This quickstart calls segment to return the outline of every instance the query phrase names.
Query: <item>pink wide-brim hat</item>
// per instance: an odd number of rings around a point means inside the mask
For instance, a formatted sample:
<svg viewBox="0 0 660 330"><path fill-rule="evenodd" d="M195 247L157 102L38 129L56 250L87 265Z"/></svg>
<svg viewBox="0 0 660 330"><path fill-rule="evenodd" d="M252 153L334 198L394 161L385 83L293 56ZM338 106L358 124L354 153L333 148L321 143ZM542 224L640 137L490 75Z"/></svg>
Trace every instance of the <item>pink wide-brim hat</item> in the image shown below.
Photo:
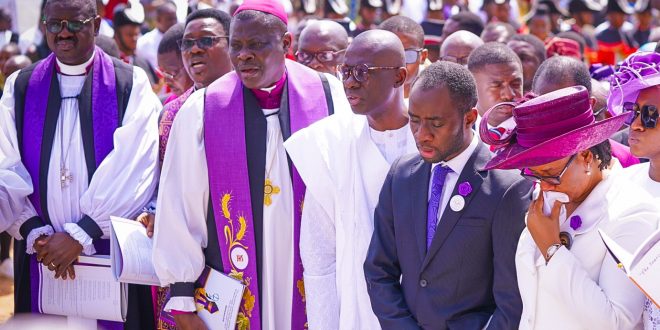
<svg viewBox="0 0 660 330"><path fill-rule="evenodd" d="M622 126L631 113L626 113L601 121L596 122L591 108L588 91L582 86L573 86L545 94L513 107L513 117L517 125L509 139L502 141L494 141L488 137L481 135L484 142L494 145L500 151L486 164L485 169L518 169L543 165L567 157L594 146L606 140ZM491 109L484 116L480 125L485 126Z"/></svg>

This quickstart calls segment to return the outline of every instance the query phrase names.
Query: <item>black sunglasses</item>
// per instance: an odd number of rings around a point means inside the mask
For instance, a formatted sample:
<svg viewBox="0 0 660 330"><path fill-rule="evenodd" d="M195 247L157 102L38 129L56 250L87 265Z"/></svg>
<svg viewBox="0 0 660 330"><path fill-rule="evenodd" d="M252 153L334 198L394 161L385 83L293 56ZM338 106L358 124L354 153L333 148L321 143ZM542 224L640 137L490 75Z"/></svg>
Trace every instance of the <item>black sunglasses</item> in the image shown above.
<svg viewBox="0 0 660 330"><path fill-rule="evenodd" d="M315 58L319 62L323 63L330 62L338 58L340 54L346 51L345 49L335 51L327 51L313 52L299 51L295 54L298 61L303 64L307 64L311 62Z"/></svg>
<svg viewBox="0 0 660 330"><path fill-rule="evenodd" d="M219 42L220 39L229 38L228 36L207 36L196 39L183 39L177 40L177 44L181 51L190 51L195 44L198 48L206 50L212 47Z"/></svg>
<svg viewBox="0 0 660 330"><path fill-rule="evenodd" d="M642 125L646 128L656 128L659 115L657 106L651 105L647 105L641 106L636 103L630 102L625 102L623 105L624 112L631 112L634 114L626 120L626 125L631 125L639 115Z"/></svg>
<svg viewBox="0 0 660 330"><path fill-rule="evenodd" d="M72 33L76 33L82 30L85 26L88 23L96 18L96 16L81 21L79 20L45 20L41 22L45 25L47 31L54 34L58 34L64 29L64 25L66 25L67 30Z"/></svg>
<svg viewBox="0 0 660 330"><path fill-rule="evenodd" d="M544 181L550 184L555 185L561 185L561 178L565 173L570 165L577 155L575 154L569 158L569 160L559 175L549 176L544 176L538 175L532 172L529 168L525 168L521 169L521 174L524 178L535 182Z"/></svg>
<svg viewBox="0 0 660 330"><path fill-rule="evenodd" d="M382 66L383 67L375 66L370 66L366 64L361 64L353 66L342 64L339 68L340 73L343 81L347 81L351 75L355 78L355 80L362 83L367 81L369 78L369 71L374 70L393 70L398 69L401 67L387 66L388 67Z"/></svg>
<svg viewBox="0 0 660 330"><path fill-rule="evenodd" d="M420 54L423 50L423 48L418 48L420 49L406 49L404 54L405 56L405 63L408 64L413 64L417 62L419 58Z"/></svg>

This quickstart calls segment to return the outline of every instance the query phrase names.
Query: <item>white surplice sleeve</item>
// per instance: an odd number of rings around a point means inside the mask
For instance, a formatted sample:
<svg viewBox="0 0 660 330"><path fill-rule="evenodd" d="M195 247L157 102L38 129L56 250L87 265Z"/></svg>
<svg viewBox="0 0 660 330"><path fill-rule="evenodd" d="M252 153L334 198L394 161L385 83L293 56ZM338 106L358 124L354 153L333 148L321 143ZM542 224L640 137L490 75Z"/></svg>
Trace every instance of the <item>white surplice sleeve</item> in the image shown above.
<svg viewBox="0 0 660 330"><path fill-rule="evenodd" d="M28 228L23 226L27 221L36 217L37 213L28 198L33 189L30 177L21 160L16 131L15 114L14 86L19 70L8 77L5 82L4 92L0 101L0 172L0 206L2 219L0 221L10 235L17 239L27 238L28 234L39 225ZM52 227L44 226L35 231L40 233L52 232Z"/></svg>
<svg viewBox="0 0 660 330"><path fill-rule="evenodd" d="M205 266L205 260L202 249L207 246L207 229L206 222L209 199L209 184L204 142L204 89L193 93L180 110L174 120L163 163L157 203L158 207L156 214L153 253L154 266L162 286L170 286L172 296L166 305L164 310L195 311L192 285L199 277Z"/></svg>
<svg viewBox="0 0 660 330"><path fill-rule="evenodd" d="M304 277L308 323L310 329L339 329L340 311L340 306L336 280L336 234L334 217L329 216L322 206L311 193L307 193L305 197L300 231L300 253L304 268Z"/></svg>
<svg viewBox="0 0 660 330"><path fill-rule="evenodd" d="M564 247L561 247L546 265L546 276L555 280L543 282L548 285L542 289L557 295L560 301L565 301L568 309L580 315L580 320L585 322L579 325L583 328L602 329L634 329L640 323L645 301L644 295L617 265L611 256L607 254L602 264L597 282L592 280L574 255ZM648 235L657 229L657 216L651 212L637 212L617 218L615 223L608 224L608 232L611 237L628 251L635 251Z"/></svg>
<svg viewBox="0 0 660 330"><path fill-rule="evenodd" d="M113 136L114 148L101 163L91 179L89 186L80 199L81 212L85 215L77 224L67 224L64 229L74 238L82 243L86 253L93 252L93 246L85 234L95 239L109 237L110 223L110 216L133 218L150 200L158 181L158 127L157 118L162 106L156 95L152 91L147 77L143 70L134 67L133 76L133 85L121 127L116 129Z"/></svg>

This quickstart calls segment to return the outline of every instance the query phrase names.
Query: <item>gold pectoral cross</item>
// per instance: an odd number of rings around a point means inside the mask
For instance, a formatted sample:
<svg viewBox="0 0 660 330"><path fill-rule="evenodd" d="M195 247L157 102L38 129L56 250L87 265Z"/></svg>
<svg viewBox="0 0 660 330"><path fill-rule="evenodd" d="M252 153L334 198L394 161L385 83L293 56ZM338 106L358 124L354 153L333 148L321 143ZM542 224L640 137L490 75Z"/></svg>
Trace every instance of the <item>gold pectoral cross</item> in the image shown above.
<svg viewBox="0 0 660 330"><path fill-rule="evenodd" d="M269 178L265 178L264 193L264 205L269 207L272 203L272 195L277 194L279 194L281 190L278 186L275 186Z"/></svg>
<svg viewBox="0 0 660 330"><path fill-rule="evenodd" d="M61 168L60 173L60 178L61 188L67 187L70 184L68 183L73 181L73 177L66 168Z"/></svg>

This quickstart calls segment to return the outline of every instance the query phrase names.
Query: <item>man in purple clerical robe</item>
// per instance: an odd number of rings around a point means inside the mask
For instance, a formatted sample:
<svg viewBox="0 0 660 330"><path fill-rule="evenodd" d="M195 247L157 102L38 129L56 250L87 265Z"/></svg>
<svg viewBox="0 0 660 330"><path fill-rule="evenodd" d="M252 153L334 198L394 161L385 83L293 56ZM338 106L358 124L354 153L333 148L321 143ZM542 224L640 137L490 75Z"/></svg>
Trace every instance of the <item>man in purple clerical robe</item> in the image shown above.
<svg viewBox="0 0 660 330"><path fill-rule="evenodd" d="M79 255L109 254L110 216L134 217L150 199L156 187L158 171L158 142L157 119L160 103L152 91L145 72L112 58L95 46L94 42L101 20L96 11L96 3L92 0L49 0L45 6L44 17L45 37L53 54L43 60L8 77L0 107L0 158L12 161L2 162L0 170L13 172L22 179L3 188L15 202L12 223L8 230L16 239L15 312L37 312L38 271L40 261L62 279L75 277L73 263ZM126 328L141 329L154 327L149 288L130 285ZM95 327L96 320L76 320L86 327ZM103 326L121 327L121 324L107 324Z"/></svg>
<svg viewBox="0 0 660 330"><path fill-rule="evenodd" d="M202 9L194 12L187 17L184 29L178 38L171 38L167 35L173 30L168 30L160 43L160 48L170 48L162 43L178 42L174 46L179 47L183 66L177 75L188 75L195 85L185 91L181 95L165 105L159 119L159 158L161 166L166 152L172 125L180 109L190 96L196 90L205 88L211 83L233 69L229 56L229 47L228 36L231 19L230 15L220 10L214 9ZM172 315L164 311L165 304L169 298L169 288L154 287L152 291L154 300L156 319L156 325L158 329L177 329ZM149 236L153 235L155 214L159 211L154 200L151 206L136 219L145 225ZM209 39L211 44L205 44Z"/></svg>
<svg viewBox="0 0 660 330"><path fill-rule="evenodd" d="M260 0L244 2L236 11L230 27L229 54L236 71L231 72L190 96L177 115L172 128L163 164L155 226L153 260L162 285L170 287L171 295L164 309L173 313L178 328L203 327L201 319L195 314L195 284L206 265L241 280L247 285L238 316L239 327L255 329L302 329L306 323L301 263L298 246L301 210L305 187L286 155L283 143L291 134L338 109L337 104L347 104L341 83L330 75L318 73L304 66L284 59L291 44L291 35L286 31L287 17L279 2Z"/></svg>

